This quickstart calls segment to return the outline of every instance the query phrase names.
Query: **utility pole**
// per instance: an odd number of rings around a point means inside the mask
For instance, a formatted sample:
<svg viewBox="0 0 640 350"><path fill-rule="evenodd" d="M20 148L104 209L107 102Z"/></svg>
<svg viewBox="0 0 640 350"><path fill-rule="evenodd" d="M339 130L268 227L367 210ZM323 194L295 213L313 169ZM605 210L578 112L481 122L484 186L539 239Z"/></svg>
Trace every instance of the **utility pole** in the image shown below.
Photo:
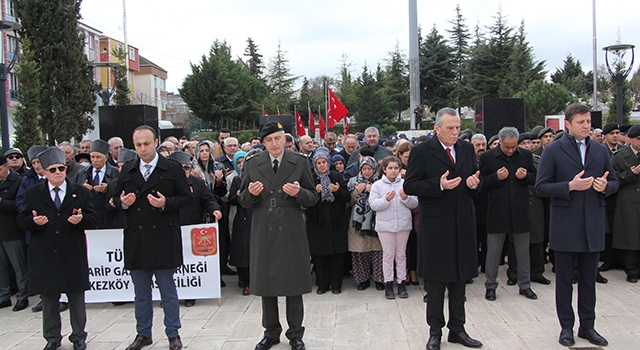
<svg viewBox="0 0 640 350"><path fill-rule="evenodd" d="M417 0L409 0L409 67L410 89L410 129L415 129L416 125L415 113L413 113L416 106L420 104L420 88L419 69L418 32L417 9Z"/></svg>

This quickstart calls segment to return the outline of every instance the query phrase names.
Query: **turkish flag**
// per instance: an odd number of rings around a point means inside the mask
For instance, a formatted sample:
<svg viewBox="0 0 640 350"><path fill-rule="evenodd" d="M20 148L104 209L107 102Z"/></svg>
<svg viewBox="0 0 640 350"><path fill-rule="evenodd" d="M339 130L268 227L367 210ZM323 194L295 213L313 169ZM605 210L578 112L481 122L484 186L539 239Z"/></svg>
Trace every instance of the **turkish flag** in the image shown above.
<svg viewBox="0 0 640 350"><path fill-rule="evenodd" d="M334 128L335 124L335 122L334 118L330 115L328 115L328 124L329 128Z"/></svg>
<svg viewBox="0 0 640 350"><path fill-rule="evenodd" d="M324 120L325 119L320 116L319 119L320 137L322 139L324 139L325 138L326 128Z"/></svg>
<svg viewBox="0 0 640 350"><path fill-rule="evenodd" d="M348 122L348 118L344 118L344 122L343 120L344 126L344 134L347 135L348 135L349 127Z"/></svg>
<svg viewBox="0 0 640 350"><path fill-rule="evenodd" d="M328 89L329 95L329 107L327 113L328 116L337 122L347 115L349 111L335 95L330 89ZM334 127L331 125L331 121L329 121L330 127Z"/></svg>
<svg viewBox="0 0 640 350"><path fill-rule="evenodd" d="M266 110L267 109L263 109L263 115L267 116L268 114Z"/></svg>
<svg viewBox="0 0 640 350"><path fill-rule="evenodd" d="M311 134L315 135L315 120L313 115L310 109L309 110L309 130Z"/></svg>
<svg viewBox="0 0 640 350"><path fill-rule="evenodd" d="M304 125L301 118L299 111L295 110L296 115L297 133L298 137L306 135L305 128L304 130Z"/></svg>

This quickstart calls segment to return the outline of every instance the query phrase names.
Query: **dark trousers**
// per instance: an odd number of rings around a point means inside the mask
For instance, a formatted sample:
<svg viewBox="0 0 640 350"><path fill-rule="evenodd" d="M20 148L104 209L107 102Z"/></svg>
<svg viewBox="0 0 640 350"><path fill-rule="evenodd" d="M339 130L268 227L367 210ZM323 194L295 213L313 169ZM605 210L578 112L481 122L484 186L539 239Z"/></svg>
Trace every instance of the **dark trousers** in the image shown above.
<svg viewBox="0 0 640 350"><path fill-rule="evenodd" d="M241 288L246 288L250 286L249 284L250 278L250 272L249 274L250 269L247 267L237 267L237 271L240 285L243 287Z"/></svg>
<svg viewBox="0 0 640 350"><path fill-rule="evenodd" d="M580 321L580 328L587 330L594 328L595 316L596 294L596 287L595 283L598 265L599 256L600 252L567 252L555 251L556 291L556 309L560 324L562 329L573 329L575 322L574 311L572 305L573 286L572 281L574 277L574 265L577 260L578 284L578 313Z"/></svg>
<svg viewBox="0 0 640 350"><path fill-rule="evenodd" d="M532 242L529 246L530 266L530 275L532 280L540 279L545 271L544 264L545 266L545 259L544 242L543 242L533 244ZM509 278L517 278L517 259L509 259L508 263L507 276ZM509 242L509 257L514 256L515 252L515 247L513 242Z"/></svg>
<svg viewBox="0 0 640 350"><path fill-rule="evenodd" d="M56 343L60 343L62 339L61 330L61 319L59 309L60 292L56 294L41 294L43 310L43 333L45 339L49 342ZM86 306L84 296L84 292L66 293L68 300L70 320L72 331L69 337L70 342L74 342L80 340L86 340L87 336L85 329L87 319L86 314Z"/></svg>
<svg viewBox="0 0 640 350"><path fill-rule="evenodd" d="M24 240L15 240L13 241L0 241L0 302L9 300L12 293L11 280L12 272L15 272L15 282L18 288L16 295L17 302L28 298L27 287L27 257L25 244Z"/></svg>
<svg viewBox="0 0 640 350"><path fill-rule="evenodd" d="M639 265L640 255L640 251L634 250L622 250L625 267L625 271L627 275L635 275L637 276L640 272Z"/></svg>
<svg viewBox="0 0 640 350"><path fill-rule="evenodd" d="M482 272L485 272L485 268L487 249L487 239L486 224L477 224L476 227L477 236L478 250L478 260L479 266Z"/></svg>
<svg viewBox="0 0 640 350"><path fill-rule="evenodd" d="M407 243L406 255L407 261L407 267L408 271L417 271L417 233L413 230L411 230L409 236Z"/></svg>
<svg viewBox="0 0 640 350"><path fill-rule="evenodd" d="M302 295L296 296L286 296L286 316L289 329L284 333L288 339L297 338L302 338L304 333L304 328L302 325L304 314L304 309ZM278 297L268 297L262 296L262 324L265 329L264 336L278 340L282 331L282 327L279 321L278 302Z"/></svg>
<svg viewBox="0 0 640 350"><path fill-rule="evenodd" d="M317 256L313 256L316 276L316 284L319 288L328 290L330 287L334 289L342 288L343 271L344 263L343 261L344 253L338 253L336 254Z"/></svg>
<svg viewBox="0 0 640 350"><path fill-rule="evenodd" d="M442 329L445 325L444 312L444 297L445 289L448 289L449 309L449 322L446 324L450 331L457 334L464 331L465 317L465 301L466 281L448 283L444 282L430 281L426 281L427 297L427 312L426 316L430 331L431 336L442 336Z"/></svg>

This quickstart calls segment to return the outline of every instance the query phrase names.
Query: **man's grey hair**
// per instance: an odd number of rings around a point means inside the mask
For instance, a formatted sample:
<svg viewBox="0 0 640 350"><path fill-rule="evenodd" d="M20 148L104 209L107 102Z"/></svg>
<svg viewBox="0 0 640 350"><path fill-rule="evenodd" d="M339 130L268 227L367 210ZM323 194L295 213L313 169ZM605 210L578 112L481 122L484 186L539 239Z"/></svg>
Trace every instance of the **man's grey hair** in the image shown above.
<svg viewBox="0 0 640 350"><path fill-rule="evenodd" d="M443 116L446 114L458 117L458 113L455 109L448 107L446 107L439 110L436 115L435 124L439 126L440 127L442 127L443 121Z"/></svg>
<svg viewBox="0 0 640 350"><path fill-rule="evenodd" d="M596 128L595 130L594 128L594 132L602 132L604 131L600 128Z"/></svg>
<svg viewBox="0 0 640 350"><path fill-rule="evenodd" d="M500 141L502 141L505 139L510 138L514 138L518 139L519 138L519 134L518 130L514 127L504 127L499 131L498 136Z"/></svg>
<svg viewBox="0 0 640 350"><path fill-rule="evenodd" d="M475 142L474 141L479 139L480 140L484 141L486 144L487 140L485 136L486 135L480 134L482 133L477 133L471 137L471 143Z"/></svg>
<svg viewBox="0 0 640 350"><path fill-rule="evenodd" d="M71 142L65 141L58 143L58 147L64 146L68 146L70 147L73 154L75 155L76 153L76 151L72 144L69 143Z"/></svg>
<svg viewBox="0 0 640 350"><path fill-rule="evenodd" d="M369 126L371 127L366 128L364 134L365 132L365 136L368 133L374 133L379 136L380 136L379 130L375 127L373 126Z"/></svg>
<svg viewBox="0 0 640 350"><path fill-rule="evenodd" d="M111 147L112 145L112 143L118 141L123 144L123 140L119 137L115 136L116 137L113 137L108 140L108 143Z"/></svg>
<svg viewBox="0 0 640 350"><path fill-rule="evenodd" d="M235 141L235 142L239 147L239 143L237 139L238 138L231 137L226 138L223 142L223 146L227 146L227 142L230 141Z"/></svg>

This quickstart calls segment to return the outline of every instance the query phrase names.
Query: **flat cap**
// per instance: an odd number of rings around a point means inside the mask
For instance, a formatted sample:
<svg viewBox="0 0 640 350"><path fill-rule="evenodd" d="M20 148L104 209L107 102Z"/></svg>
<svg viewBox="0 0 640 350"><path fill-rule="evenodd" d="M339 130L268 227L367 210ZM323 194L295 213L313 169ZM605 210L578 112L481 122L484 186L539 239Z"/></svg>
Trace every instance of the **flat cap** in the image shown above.
<svg viewBox="0 0 640 350"><path fill-rule="evenodd" d="M47 149L40 153L36 156L40 162L44 170L48 167L53 164L59 164L66 165L66 161L65 152L61 149L57 147L52 147Z"/></svg>
<svg viewBox="0 0 640 350"><path fill-rule="evenodd" d="M260 132L260 138L261 142L263 141L265 137L273 133L281 131L285 131L281 123L272 121L268 121L262 128Z"/></svg>
<svg viewBox="0 0 640 350"><path fill-rule="evenodd" d="M4 156L8 156L13 154L17 154L21 156L23 156L23 154L20 149L16 148L9 148L4 154Z"/></svg>
<svg viewBox="0 0 640 350"><path fill-rule="evenodd" d="M616 123L608 123L603 126L603 134L605 135L615 130L620 130L620 128L618 124Z"/></svg>

